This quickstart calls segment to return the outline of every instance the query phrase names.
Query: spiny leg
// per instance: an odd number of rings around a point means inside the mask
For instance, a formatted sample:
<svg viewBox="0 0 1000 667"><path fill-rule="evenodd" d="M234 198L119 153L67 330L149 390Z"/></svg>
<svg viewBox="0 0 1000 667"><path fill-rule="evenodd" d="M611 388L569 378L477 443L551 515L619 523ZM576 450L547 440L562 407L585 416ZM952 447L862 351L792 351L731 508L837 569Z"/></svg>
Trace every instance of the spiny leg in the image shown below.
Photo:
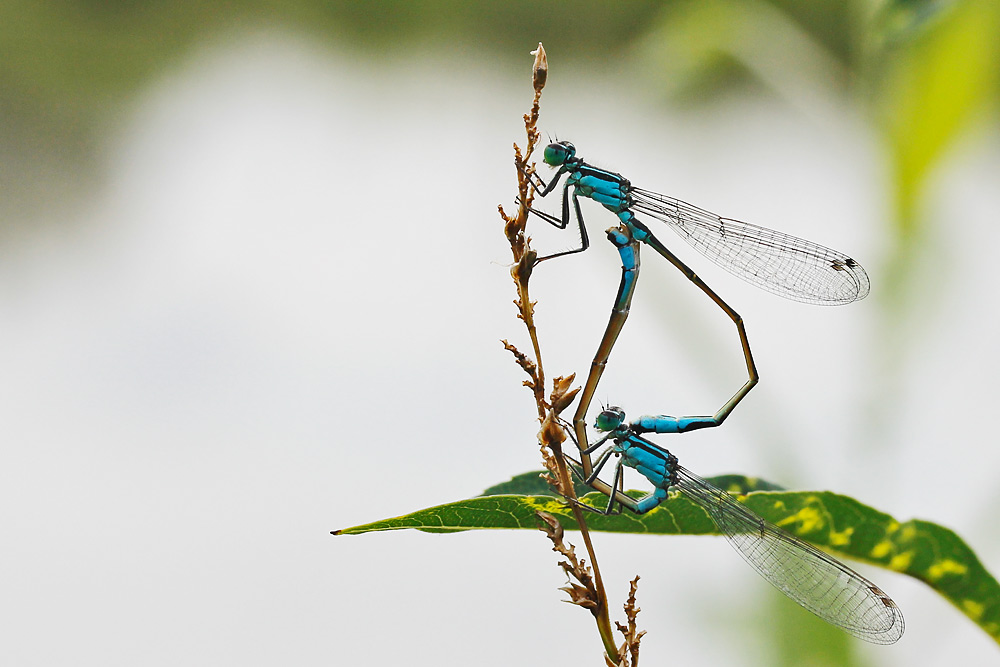
<svg viewBox="0 0 1000 667"><path fill-rule="evenodd" d="M590 244L576 192L576 184L571 182L571 178L567 178L563 186L561 202L561 216L558 217L549 213L531 208L527 209L530 213L559 229L565 229L570 225L571 219L569 202L570 196L570 188L574 189L572 195L581 242L581 246L535 259L536 264L546 260L566 255L582 252L588 249ZM545 197L553 191L563 174L569 173L567 169L561 168L547 184L534 170L529 174L522 169L522 173L529 177L529 182L539 197ZM535 181L530 180L533 176Z"/></svg>
<svg viewBox="0 0 1000 667"><path fill-rule="evenodd" d="M581 242L580 246L541 257L536 260L535 264L558 257L582 252L588 249L590 245L589 237L587 232L575 187L567 180L563 190L562 205L562 215L561 219L549 214L529 209L533 213L560 229L564 229L569 225L571 216L569 202L572 197L574 211ZM574 187L571 194L570 187Z"/></svg>
<svg viewBox="0 0 1000 667"><path fill-rule="evenodd" d="M585 510L602 515L621 514L620 510L616 512L609 509L612 503L616 503L619 507L627 507L631 512L639 513L637 501L624 493L621 472L622 461L618 461L616 467L615 486L611 486L596 476L614 451L610 448L606 453L602 454L588 482L584 476L581 462L574 459L568 455L564 455L571 465L570 467L574 474L592 488L608 496L609 500L608 508L602 510L578 501L574 503ZM612 489L616 490L612 494Z"/></svg>
<svg viewBox="0 0 1000 667"><path fill-rule="evenodd" d="M615 492L608 495L608 502L604 512L607 515L621 514L621 503L618 504L618 511L615 511L616 498L620 495L624 496L623 467L623 461L619 459L615 467L615 472L611 487Z"/></svg>

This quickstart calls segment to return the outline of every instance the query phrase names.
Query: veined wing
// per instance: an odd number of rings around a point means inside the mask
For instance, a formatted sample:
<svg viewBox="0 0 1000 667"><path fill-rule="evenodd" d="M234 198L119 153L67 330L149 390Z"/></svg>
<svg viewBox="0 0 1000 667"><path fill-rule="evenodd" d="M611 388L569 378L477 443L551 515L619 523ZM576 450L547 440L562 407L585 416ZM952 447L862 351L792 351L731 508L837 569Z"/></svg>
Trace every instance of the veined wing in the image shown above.
<svg viewBox="0 0 1000 667"><path fill-rule="evenodd" d="M682 467L677 466L677 488L709 513L718 527L741 556L770 583L801 606L858 638L877 644L894 644L904 633L904 621L901 612L894 602L872 582L830 556L761 518L739 503L731 496Z"/></svg>
<svg viewBox="0 0 1000 667"><path fill-rule="evenodd" d="M634 211L655 217L665 222L695 249L726 270L760 288L793 300L826 305L845 304L864 298L870 290L869 278L863 268L850 257L815 243L773 230L720 216L677 199L634 187L630 192Z"/></svg>

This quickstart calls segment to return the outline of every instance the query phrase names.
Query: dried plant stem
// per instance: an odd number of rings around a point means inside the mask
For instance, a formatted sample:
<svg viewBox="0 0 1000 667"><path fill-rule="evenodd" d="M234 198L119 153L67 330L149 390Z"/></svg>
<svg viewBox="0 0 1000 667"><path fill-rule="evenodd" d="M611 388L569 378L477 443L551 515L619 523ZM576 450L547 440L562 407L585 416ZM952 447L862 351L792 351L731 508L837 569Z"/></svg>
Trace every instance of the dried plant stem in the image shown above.
<svg viewBox="0 0 1000 667"><path fill-rule="evenodd" d="M626 639L621 649L622 665L629 667L628 657L631 657L631 667L638 667L639 655L639 645L641 637L645 634L645 631L638 631L636 621L637 616L640 610L636 603L636 594L639 577L638 574L630 583L630 592L624 607L627 620L627 624L616 623L617 628Z"/></svg>
<svg viewBox="0 0 1000 667"><path fill-rule="evenodd" d="M546 467L554 477L549 480L568 501L580 530L590 561L591 578L586 561L577 560L573 547L563 545L561 528L555 519L546 515L544 529L555 544L554 549L568 558L559 565L578 582L564 589L570 594L571 602L587 608L595 618L608 660L617 665L621 660L610 621L606 594L583 510L578 506L570 472L562 452L562 444L568 436L558 418L561 411L572 403L580 388L570 389L575 376L555 378L549 401L545 396L545 379L540 346L534 319L534 306L529 293L529 280L537 259L537 253L530 248L530 239L525 232L534 192L530 180L535 168L529 161L541 137L536 125L539 117L540 99L547 75L547 62L544 49L539 42L533 69L534 96L531 111L524 116L527 142L523 155L518 145L514 145L518 179L518 210L513 217L506 214L501 206L498 211L505 222L505 233L510 243L514 261L510 273L517 287L518 317L525 323L532 346L534 361L505 340L504 345L529 377L523 384L533 391L540 424L539 442Z"/></svg>

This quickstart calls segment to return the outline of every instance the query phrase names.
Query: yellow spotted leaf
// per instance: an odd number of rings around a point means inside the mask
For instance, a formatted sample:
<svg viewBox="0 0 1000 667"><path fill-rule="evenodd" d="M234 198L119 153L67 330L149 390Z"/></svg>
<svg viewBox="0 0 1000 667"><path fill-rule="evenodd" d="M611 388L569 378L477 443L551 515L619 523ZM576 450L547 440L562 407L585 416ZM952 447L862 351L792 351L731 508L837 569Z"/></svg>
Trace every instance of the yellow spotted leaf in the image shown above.
<svg viewBox="0 0 1000 667"><path fill-rule="evenodd" d="M902 522L852 498L827 491L784 491L764 480L736 475L709 478L707 482L736 495L738 500L755 513L791 533L839 557L845 557L900 572L920 580L943 596L1000 643L1000 585L958 535L943 526L915 519ZM410 529L432 532L454 532L475 529L537 529L537 510L556 516L566 529L578 528L572 513L561 498L555 497L540 473L533 471L491 488L482 496L416 511L405 515L334 531L335 535ZM706 512L684 496L673 493L662 504L642 516L627 512L619 516L587 515L588 528L599 531L671 535L719 535L716 525ZM604 495L593 493L581 497L584 502L599 508L607 502ZM634 491L630 495L645 495Z"/></svg>

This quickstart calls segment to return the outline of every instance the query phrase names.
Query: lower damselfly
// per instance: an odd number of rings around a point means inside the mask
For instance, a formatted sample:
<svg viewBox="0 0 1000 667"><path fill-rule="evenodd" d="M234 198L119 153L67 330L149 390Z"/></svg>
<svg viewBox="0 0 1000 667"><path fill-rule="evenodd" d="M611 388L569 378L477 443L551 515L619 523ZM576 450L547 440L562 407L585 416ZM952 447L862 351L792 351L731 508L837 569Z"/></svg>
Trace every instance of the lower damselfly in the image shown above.
<svg viewBox="0 0 1000 667"><path fill-rule="evenodd" d="M637 514L649 512L662 503L672 491L677 491L709 515L719 530L740 555L766 580L791 599L824 620L863 640L878 644L894 644L904 633L904 619L897 605L874 583L832 557L762 518L737 501L729 494L679 465L675 455L640 436L645 433L683 433L691 419L665 416L646 416L626 424L624 410L608 406L596 419L595 427L606 435L583 451L588 455L606 446L583 481L608 495L608 504L602 509L579 505L603 514L617 514L624 507ZM624 494L622 467L633 468L643 475L655 489L647 495L637 499ZM617 460L611 485L601 481L597 476L613 456Z"/></svg>

